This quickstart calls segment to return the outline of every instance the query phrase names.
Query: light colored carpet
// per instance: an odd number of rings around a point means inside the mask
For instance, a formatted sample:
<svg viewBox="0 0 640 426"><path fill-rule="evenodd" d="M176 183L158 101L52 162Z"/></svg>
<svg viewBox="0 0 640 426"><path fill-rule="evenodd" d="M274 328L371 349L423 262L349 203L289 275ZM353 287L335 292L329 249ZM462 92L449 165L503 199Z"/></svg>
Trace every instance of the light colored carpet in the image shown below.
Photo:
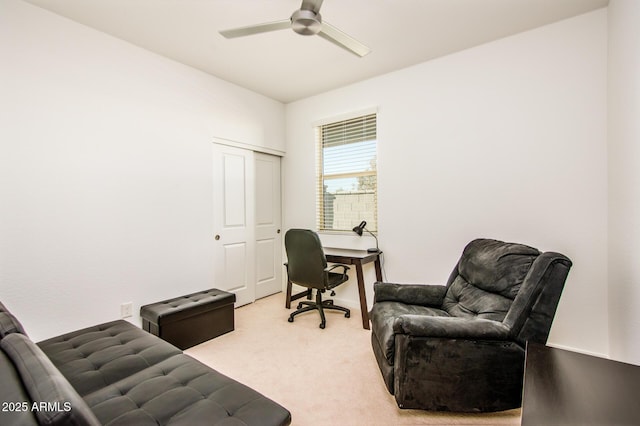
<svg viewBox="0 0 640 426"><path fill-rule="evenodd" d="M284 295L280 293L235 310L235 331L189 349L186 353L226 375L253 388L287 408L292 414L292 425L301 426L350 425L384 426L391 425L520 425L520 409L488 414L462 414L431 412L415 410L400 410L384 385L371 348L370 331L363 329L359 310L352 309L350 319L344 318L342 313L327 311L327 327L323 330L318 327L320 321L317 312L300 314L292 324L286 321L291 310L284 309Z"/></svg>

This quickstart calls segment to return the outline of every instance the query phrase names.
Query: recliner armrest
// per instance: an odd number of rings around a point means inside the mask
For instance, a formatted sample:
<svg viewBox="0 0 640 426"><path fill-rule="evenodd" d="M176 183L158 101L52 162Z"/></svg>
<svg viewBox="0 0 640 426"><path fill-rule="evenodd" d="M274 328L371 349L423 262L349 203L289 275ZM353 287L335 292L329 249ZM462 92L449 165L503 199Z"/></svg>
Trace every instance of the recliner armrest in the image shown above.
<svg viewBox="0 0 640 426"><path fill-rule="evenodd" d="M412 315L408 314L397 317L394 322L393 327L394 333L399 334L406 334L414 336L459 339L498 340L507 340L510 336L510 329L501 322L483 319L475 319L455 317L435 317L419 315Z"/></svg>
<svg viewBox="0 0 640 426"><path fill-rule="evenodd" d="M392 301L415 305L438 307L442 306L446 291L446 286L440 285L404 284L396 284L392 283L376 282L374 285L374 303L379 302Z"/></svg>

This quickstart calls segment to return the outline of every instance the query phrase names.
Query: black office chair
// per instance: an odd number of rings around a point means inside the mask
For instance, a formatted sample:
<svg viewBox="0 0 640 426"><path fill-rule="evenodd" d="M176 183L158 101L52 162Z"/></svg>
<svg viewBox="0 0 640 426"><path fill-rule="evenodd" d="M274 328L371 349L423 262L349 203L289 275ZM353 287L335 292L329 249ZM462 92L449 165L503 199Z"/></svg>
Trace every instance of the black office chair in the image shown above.
<svg viewBox="0 0 640 426"><path fill-rule="evenodd" d="M326 323L324 309L331 309L345 312L345 317L350 318L350 309L334 305L333 300L322 300L322 293L327 290L331 290L348 280L347 270L350 269L345 265L335 265L327 268L327 261L319 237L314 231L302 229L289 229L285 235L285 247L288 259L286 264L288 277L288 286L292 283L312 289L316 289L316 301L304 301L299 303L296 311L290 314L288 321L293 322L296 315L309 311L318 310L321 318L320 328L324 330ZM337 268L343 268L342 273L332 271ZM331 297L336 293L331 291Z"/></svg>

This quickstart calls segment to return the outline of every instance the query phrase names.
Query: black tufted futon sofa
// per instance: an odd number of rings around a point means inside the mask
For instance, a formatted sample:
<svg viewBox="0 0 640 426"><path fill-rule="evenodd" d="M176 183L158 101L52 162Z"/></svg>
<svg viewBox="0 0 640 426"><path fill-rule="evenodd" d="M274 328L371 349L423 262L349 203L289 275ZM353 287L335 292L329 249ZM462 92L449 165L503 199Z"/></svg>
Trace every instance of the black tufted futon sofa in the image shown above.
<svg viewBox="0 0 640 426"><path fill-rule="evenodd" d="M210 425L229 426L252 425L288 425L292 421L289 411L257 392L221 374L183 353L179 349L125 321L115 321L87 328L43 341L36 344L29 339L19 321L0 302L0 425Z"/></svg>

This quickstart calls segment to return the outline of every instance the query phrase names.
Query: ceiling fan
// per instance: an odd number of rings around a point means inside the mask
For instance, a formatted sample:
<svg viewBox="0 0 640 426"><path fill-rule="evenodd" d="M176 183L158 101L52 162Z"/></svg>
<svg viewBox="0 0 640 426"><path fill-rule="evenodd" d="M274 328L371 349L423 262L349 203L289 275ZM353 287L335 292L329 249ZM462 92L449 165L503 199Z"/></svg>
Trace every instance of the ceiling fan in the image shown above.
<svg viewBox="0 0 640 426"><path fill-rule="evenodd" d="M303 0L300 9L294 11L289 19L231 29L220 31L220 34L227 38L233 38L268 32L290 28L297 33L303 35L318 35L356 55L362 57L369 53L370 49L366 46L330 24L322 21L319 11L322 4L323 0Z"/></svg>

